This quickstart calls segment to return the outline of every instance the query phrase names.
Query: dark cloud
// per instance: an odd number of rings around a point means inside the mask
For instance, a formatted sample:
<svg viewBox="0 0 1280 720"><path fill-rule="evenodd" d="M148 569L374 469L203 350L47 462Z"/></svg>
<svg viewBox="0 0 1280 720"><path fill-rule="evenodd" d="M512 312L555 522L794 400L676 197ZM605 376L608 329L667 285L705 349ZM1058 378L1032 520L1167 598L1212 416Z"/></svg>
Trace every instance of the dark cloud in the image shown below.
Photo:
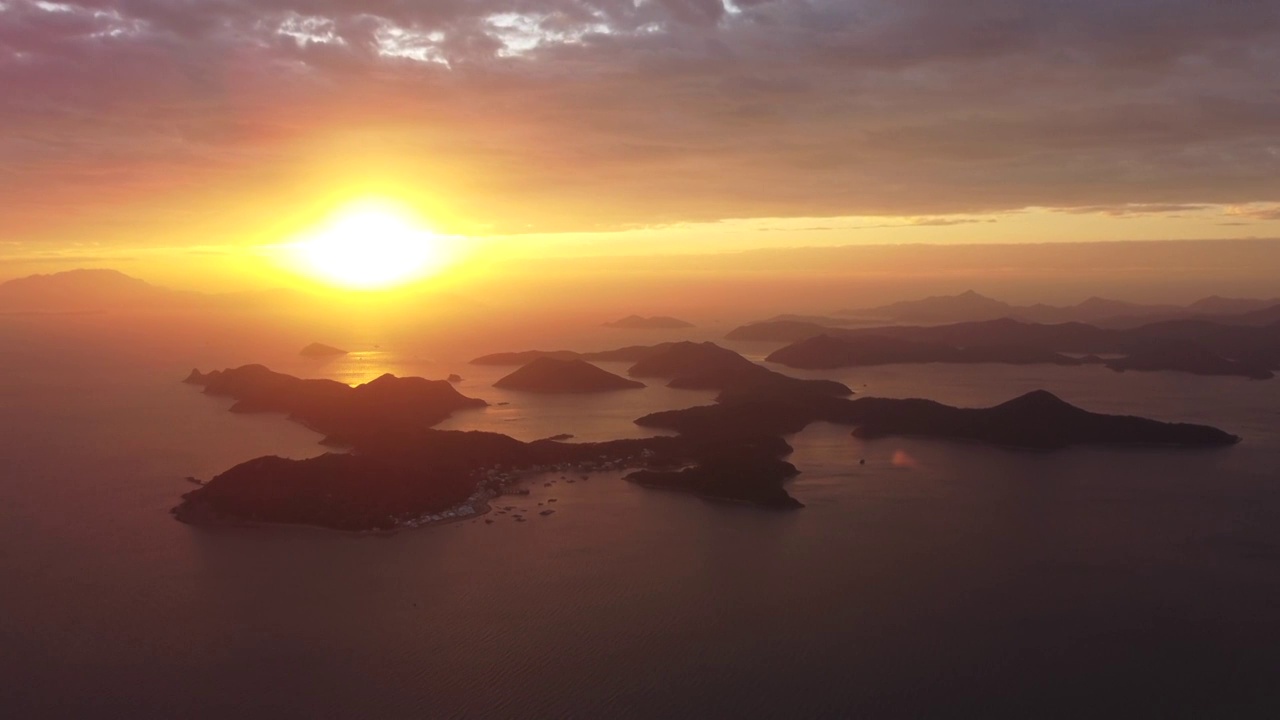
<svg viewBox="0 0 1280 720"><path fill-rule="evenodd" d="M1270 0L973 0L433 0L78 0L64 3L0 0L0 196L7 199L0 232L31 234L92 222L109 229L154 220L158 229L236 215L235 200L246 193L287 204L315 191L317 158L342 150L355 160L323 166L373 174L388 164L451 209L461 229L488 227L496 231L590 229L744 217L894 214L920 217L1038 207L1081 208L1128 214L1280 200L1280 96L1280 4Z"/></svg>

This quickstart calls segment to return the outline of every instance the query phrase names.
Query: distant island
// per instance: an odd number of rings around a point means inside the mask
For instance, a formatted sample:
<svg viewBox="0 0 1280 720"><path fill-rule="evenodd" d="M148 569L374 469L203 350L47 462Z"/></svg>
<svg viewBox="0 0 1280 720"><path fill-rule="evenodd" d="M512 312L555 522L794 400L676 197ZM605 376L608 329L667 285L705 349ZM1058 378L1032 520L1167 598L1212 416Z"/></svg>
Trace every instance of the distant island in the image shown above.
<svg viewBox="0 0 1280 720"><path fill-rule="evenodd" d="M1007 318L1023 321L1047 324L1081 322L1107 327L1125 328L1160 321L1186 319L1206 319L1229 321L1229 316L1241 316L1280 307L1280 298L1262 299L1226 298L1215 296L1204 298L1188 305L1135 303L1098 297L1091 297L1075 305L1058 306L1041 303L1030 305L1013 305L970 290L956 295L944 295L904 301L868 308L842 310L840 314L845 317L913 324L939 324L993 320ZM1238 321L1247 322L1242 316Z"/></svg>
<svg viewBox="0 0 1280 720"><path fill-rule="evenodd" d="M1205 376L1239 376L1260 380L1272 379L1275 375L1264 362L1238 361L1225 358L1194 341L1167 340L1154 343L1125 357L1106 362L1106 367L1119 372L1130 371L1176 371Z"/></svg>
<svg viewBox="0 0 1280 720"><path fill-rule="evenodd" d="M1086 364L1086 360L1029 345L992 345L956 346L944 343L920 341L873 335L844 337L822 334L798 341L774 352L766 358L767 362L775 363L798 369L825 369L892 364L938 363L997 363L1021 365L1036 364L1049 364L1071 366Z"/></svg>
<svg viewBox="0 0 1280 720"><path fill-rule="evenodd" d="M748 391L767 391L800 394L843 396L853 394L848 387L836 381L799 379L781 374L754 363L737 353L712 343L679 342L671 344L659 351L646 356L629 369L628 374L633 377L653 377L669 379L668 387L688 389L704 389L741 392Z"/></svg>
<svg viewBox="0 0 1280 720"><path fill-rule="evenodd" d="M564 350L556 351L544 351L534 350L515 352L503 352L481 356L471 360L469 364L492 366L522 366L540 357L549 357L562 360L580 359L592 362L601 361L635 362L669 348L674 343L661 343L649 346L630 346L607 351L591 352L580 352Z"/></svg>
<svg viewBox="0 0 1280 720"><path fill-rule="evenodd" d="M199 295L195 293L179 292L160 288L115 270L89 268L17 278L0 284L0 311L73 311L145 308L185 306Z"/></svg>
<svg viewBox="0 0 1280 720"><path fill-rule="evenodd" d="M474 365L525 365L539 358L592 361L626 361L634 363L627 373L630 377L667 379L670 387L686 389L733 390L760 389L764 387L801 389L822 394L847 395L853 392L841 383L825 380L806 380L789 377L754 363L737 353L710 342L701 343L685 341L661 343L651 346L631 346L607 351L584 353L569 351L526 351L491 354L471 360Z"/></svg>
<svg viewBox="0 0 1280 720"><path fill-rule="evenodd" d="M348 355L348 351L344 350L320 343L311 343L302 349L299 354L308 357L330 357Z"/></svg>
<svg viewBox="0 0 1280 720"><path fill-rule="evenodd" d="M1131 328L1102 328L1082 323L1041 324L1004 319L930 326L886 326L871 328L832 328L794 321L757 323L733 329L728 339L793 343L769 356L773 361L797 367L840 367L852 364L883 364L887 362L921 362L920 358L950 358L930 361L963 362L1048 362L1073 365L1074 359L1062 359L1053 354L1120 355L1135 358L1113 362L1113 369L1158 370L1265 378L1280 368L1280 320L1261 325L1224 323L1205 320L1164 321ZM1093 358L1075 358L1084 364Z"/></svg>
<svg viewBox="0 0 1280 720"><path fill-rule="evenodd" d="M301 298L301 294L283 290L260 290L214 293L172 289L155 285L113 269L82 268L53 273L27 276L0 283L0 313L14 313L145 312L171 312L179 310L226 310L265 307L290 298Z"/></svg>
<svg viewBox="0 0 1280 720"><path fill-rule="evenodd" d="M621 329L636 329L640 330L659 329L684 329L696 327L691 323L673 317L665 316L642 317L637 315L631 315L621 319L604 323L605 327Z"/></svg>
<svg viewBox="0 0 1280 720"><path fill-rule="evenodd" d="M497 433L436 430L433 426L458 411L485 405L485 401L460 395L448 382L386 375L355 388L329 380L303 380L256 365L206 373L195 370L186 379L209 394L234 398L233 412L280 412L324 435L324 443L349 450L302 460L265 457L242 463L187 492L174 514L189 523L285 523L358 531L404 527L480 514L495 495L510 491L526 473L627 470L626 479L646 487L687 492L708 499L743 502L777 510L801 507L784 486L798 471L785 459L792 451L784 438L818 421L851 426L855 435L866 438L900 435L980 442L1049 451L1074 445L1164 445L1189 448L1228 446L1240 438L1212 427L1091 413L1040 390L990 408L958 408L923 399L848 398L848 388L825 380L802 380L775 373L713 343L675 343L637 363L630 374L668 378L721 391L714 404L649 414L636 420L637 425L676 432L675 436L570 444L563 435L528 443ZM567 368L576 382L583 361L540 358L536 377L556 376Z"/></svg>
<svg viewBox="0 0 1280 720"><path fill-rule="evenodd" d="M604 370L580 359L563 360L552 357L540 357L494 383L495 387L526 392L553 394L578 394L608 392L646 387L643 383L627 379Z"/></svg>

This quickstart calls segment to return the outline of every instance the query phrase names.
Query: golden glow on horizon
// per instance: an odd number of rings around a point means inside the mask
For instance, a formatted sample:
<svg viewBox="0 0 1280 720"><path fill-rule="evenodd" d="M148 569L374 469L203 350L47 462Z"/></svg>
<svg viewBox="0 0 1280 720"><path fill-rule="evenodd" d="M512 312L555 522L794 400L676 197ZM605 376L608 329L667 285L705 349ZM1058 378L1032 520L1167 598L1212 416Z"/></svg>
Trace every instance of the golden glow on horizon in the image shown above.
<svg viewBox="0 0 1280 720"><path fill-rule="evenodd" d="M286 247L289 263L303 273L325 283L349 289L370 290L390 288L440 273L453 259L452 239L427 229L411 211L388 201L364 201L344 206L320 227Z"/></svg>

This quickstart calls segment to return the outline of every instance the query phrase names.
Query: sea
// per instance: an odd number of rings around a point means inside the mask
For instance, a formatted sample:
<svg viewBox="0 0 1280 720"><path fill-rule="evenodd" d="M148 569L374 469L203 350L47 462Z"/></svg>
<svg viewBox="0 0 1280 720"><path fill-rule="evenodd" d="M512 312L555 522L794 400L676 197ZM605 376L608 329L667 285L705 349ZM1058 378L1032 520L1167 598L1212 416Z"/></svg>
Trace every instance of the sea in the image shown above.
<svg viewBox="0 0 1280 720"><path fill-rule="evenodd" d="M873 718L1280 717L1280 382L1110 371L1100 367L917 365L791 374L841 380L863 395L928 398L963 406L988 406L1040 387L1089 410L1216 425L1244 438L1236 447L1208 450L1082 448L1035 452L925 439L858 440L845 427L817 424L790 438L799 475L788 488L806 507L783 513L634 486L615 473L533 477L529 495L498 501L528 510L528 523L501 515L380 535L352 535L306 528L203 528L178 523L169 513L192 484L261 454L303 458L326 452L318 435L277 415L244 415L180 382L189 372L257 362L287 373L360 384L381 375L462 376L459 391L489 401L490 407L456 414L442 428L491 430L530 440L566 433L579 442L649 435L631 421L647 412L710 403L712 393L662 387L575 398L528 395L492 387L509 368L470 365L474 354L531 348L591 350L676 339L720 340L731 323L676 332L611 330L584 321L553 336L508 329L300 327L242 317L195 321L159 313L145 319L104 314L0 317L0 718ZM315 340L352 350L340 359L304 359L297 350ZM723 343L759 361L777 346Z"/></svg>

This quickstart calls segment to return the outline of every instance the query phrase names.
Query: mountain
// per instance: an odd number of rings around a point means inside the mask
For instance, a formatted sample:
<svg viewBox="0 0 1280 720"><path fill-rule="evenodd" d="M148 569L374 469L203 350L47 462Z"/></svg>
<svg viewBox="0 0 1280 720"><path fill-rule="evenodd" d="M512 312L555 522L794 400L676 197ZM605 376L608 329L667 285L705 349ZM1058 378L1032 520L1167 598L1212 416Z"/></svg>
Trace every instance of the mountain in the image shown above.
<svg viewBox="0 0 1280 720"><path fill-rule="evenodd" d="M1143 304L1098 297L1091 297L1075 305L1059 306L1045 304L1015 305L984 296L971 290L958 295L935 296L874 307L841 311L841 315L897 323L920 324L937 324L980 321L1008 318L1029 322L1047 324L1082 322L1108 327L1129 327L1162 320L1209 317L1229 323L1228 316L1255 312L1280 305L1280 300L1239 299L1211 296L1185 306L1166 304ZM803 318L820 325L837 326L844 324L827 322L819 318Z"/></svg>
<svg viewBox="0 0 1280 720"><path fill-rule="evenodd" d="M327 437L327 441L334 444L353 444L360 440L406 430L430 427L446 419L455 411L488 405L484 401L464 396L445 380L434 381L416 377L402 378L385 374L368 383L354 387L329 379L302 379L269 370L264 366L255 364L232 369L203 373L194 369L184 382L204 387L205 394L230 397L237 401L230 409L234 412L282 412Z"/></svg>
<svg viewBox="0 0 1280 720"><path fill-rule="evenodd" d="M553 351L541 351L535 350L497 353L481 356L471 360L469 364L497 366L521 366L541 357L548 357L563 360L580 359L590 361L610 361L635 362L670 347L671 343L661 343L653 346L631 346L599 352Z"/></svg>
<svg viewBox="0 0 1280 720"><path fill-rule="evenodd" d="M495 387L526 392L552 394L584 394L643 388L643 383L627 379L606 371L580 359L563 360L550 357L540 357L494 383Z"/></svg>
<svg viewBox="0 0 1280 720"><path fill-rule="evenodd" d="M305 347L300 351L300 355L307 357L332 357L345 355L349 354L348 351L319 343L311 343Z"/></svg>
<svg viewBox="0 0 1280 720"><path fill-rule="evenodd" d="M733 329L724 336L727 340L759 342L780 342L789 343L804 339L830 333L840 332L841 328L809 321L793 320L767 320L750 323Z"/></svg>
<svg viewBox="0 0 1280 720"><path fill-rule="evenodd" d="M683 434L696 434L709 429L742 435L798 432L812 422L820 421L853 426L857 437L910 436L972 441L1023 448L1049 450L1078 445L1165 445L1191 447L1227 446L1239 442L1240 438L1209 426L1169 423L1139 417L1096 414L1071 405L1048 392L1040 389L991 408L959 408L924 399L800 397L733 397L714 405L651 414L635 421L642 426L674 430Z"/></svg>
<svg viewBox="0 0 1280 720"><path fill-rule="evenodd" d="M961 346L872 335L844 337L823 334L801 340L776 351L767 357L766 361L800 369L830 369L846 367L894 364L943 363L961 364L992 363L1023 365L1037 364L1082 365L1084 361L1049 350L1025 344L1004 344Z"/></svg>
<svg viewBox="0 0 1280 720"><path fill-rule="evenodd" d="M1082 323L1040 324L1004 319L930 326L889 326L874 328L827 328L799 323L759 323L737 328L728 334L731 339L784 341L794 344L769 356L774 361L799 367L839 367L846 363L921 362L926 357L946 358L948 351L937 346L953 347L950 362L1049 362L1072 365L1071 358L1056 358L1053 354L1097 354L1137 356L1132 364L1118 363L1114 368L1182 371L1215 374L1233 374L1260 378L1280 368L1280 320L1265 325L1231 324L1198 319L1169 320L1128 328L1102 328ZM1177 343L1190 343L1200 346L1197 356ZM823 336L827 338L809 344L802 341ZM1205 353L1233 363L1212 361Z"/></svg>
<svg viewBox="0 0 1280 720"><path fill-rule="evenodd" d="M205 292L177 290L152 284L113 269L76 269L57 273L24 277L0 283L0 313L72 313L114 311L241 311L260 312L265 309L305 309L322 313L335 306L343 306L348 300L335 295L280 288L224 292ZM446 307L455 315L483 311L486 306L454 294L431 290L410 288L386 299L400 307L416 305Z"/></svg>
<svg viewBox="0 0 1280 720"><path fill-rule="evenodd" d="M167 306L177 303L189 303L199 296L195 293L183 293L158 287L115 270L103 269L79 269L46 275L35 275L8 281L0 285L0 310L11 312L67 312Z"/></svg>
<svg viewBox="0 0 1280 720"><path fill-rule="evenodd" d="M1271 325L1280 322L1280 301L1275 304L1259 309L1239 314L1224 316L1213 316L1214 320L1228 324L1260 326Z"/></svg>
<svg viewBox="0 0 1280 720"><path fill-rule="evenodd" d="M1047 391L1040 389L991 408L977 409L956 408L925 400L891 400L868 398L850 414L860 420L854 435L865 438L889 436L917 436L979 441L994 444L1048 450L1078 445L1163 445L1193 447L1225 446L1239 442L1240 438L1208 426L1166 423L1139 417L1106 415L1090 412L1069 404Z"/></svg>
<svg viewBox="0 0 1280 720"><path fill-rule="evenodd" d="M902 322L935 323L1008 317L1014 308L1007 303L984 296L974 291L970 290L960 294L951 296L932 296L918 300L903 301L866 309L841 311L841 314L861 317L885 319Z"/></svg>
<svg viewBox="0 0 1280 720"><path fill-rule="evenodd" d="M636 315L632 315L618 320L604 323L604 326L617 329L683 329L695 327L691 323L672 317L664 316L644 317Z"/></svg>
<svg viewBox="0 0 1280 720"><path fill-rule="evenodd" d="M1189 305L1187 309L1206 315L1242 315L1280 306L1280 298L1262 299L1228 298L1217 296L1210 296L1197 301Z"/></svg>
<svg viewBox="0 0 1280 720"><path fill-rule="evenodd" d="M790 377L756 364L737 353L712 343L679 342L670 346L637 362L627 373L633 377L657 377L669 379L669 387L691 389L710 389L732 392L755 391L769 391L840 396L853 394L849 388L838 382L823 380L804 380Z"/></svg>
<svg viewBox="0 0 1280 720"><path fill-rule="evenodd" d="M1262 363L1231 360L1215 353L1197 342L1182 340L1166 340L1157 342L1126 357L1107 362L1106 367L1119 372L1130 371L1176 371L1199 375L1214 376L1240 376L1255 379L1266 380L1274 377L1274 373Z"/></svg>
<svg viewBox="0 0 1280 720"><path fill-rule="evenodd" d="M804 323L757 323L736 328L727 335L729 339L792 342L823 334L844 338L875 336L958 346L1027 345L1062 352L1102 353L1119 351L1121 332L1079 323L1068 323L1049 325L1004 319L937 325L902 325L867 328L826 328Z"/></svg>

